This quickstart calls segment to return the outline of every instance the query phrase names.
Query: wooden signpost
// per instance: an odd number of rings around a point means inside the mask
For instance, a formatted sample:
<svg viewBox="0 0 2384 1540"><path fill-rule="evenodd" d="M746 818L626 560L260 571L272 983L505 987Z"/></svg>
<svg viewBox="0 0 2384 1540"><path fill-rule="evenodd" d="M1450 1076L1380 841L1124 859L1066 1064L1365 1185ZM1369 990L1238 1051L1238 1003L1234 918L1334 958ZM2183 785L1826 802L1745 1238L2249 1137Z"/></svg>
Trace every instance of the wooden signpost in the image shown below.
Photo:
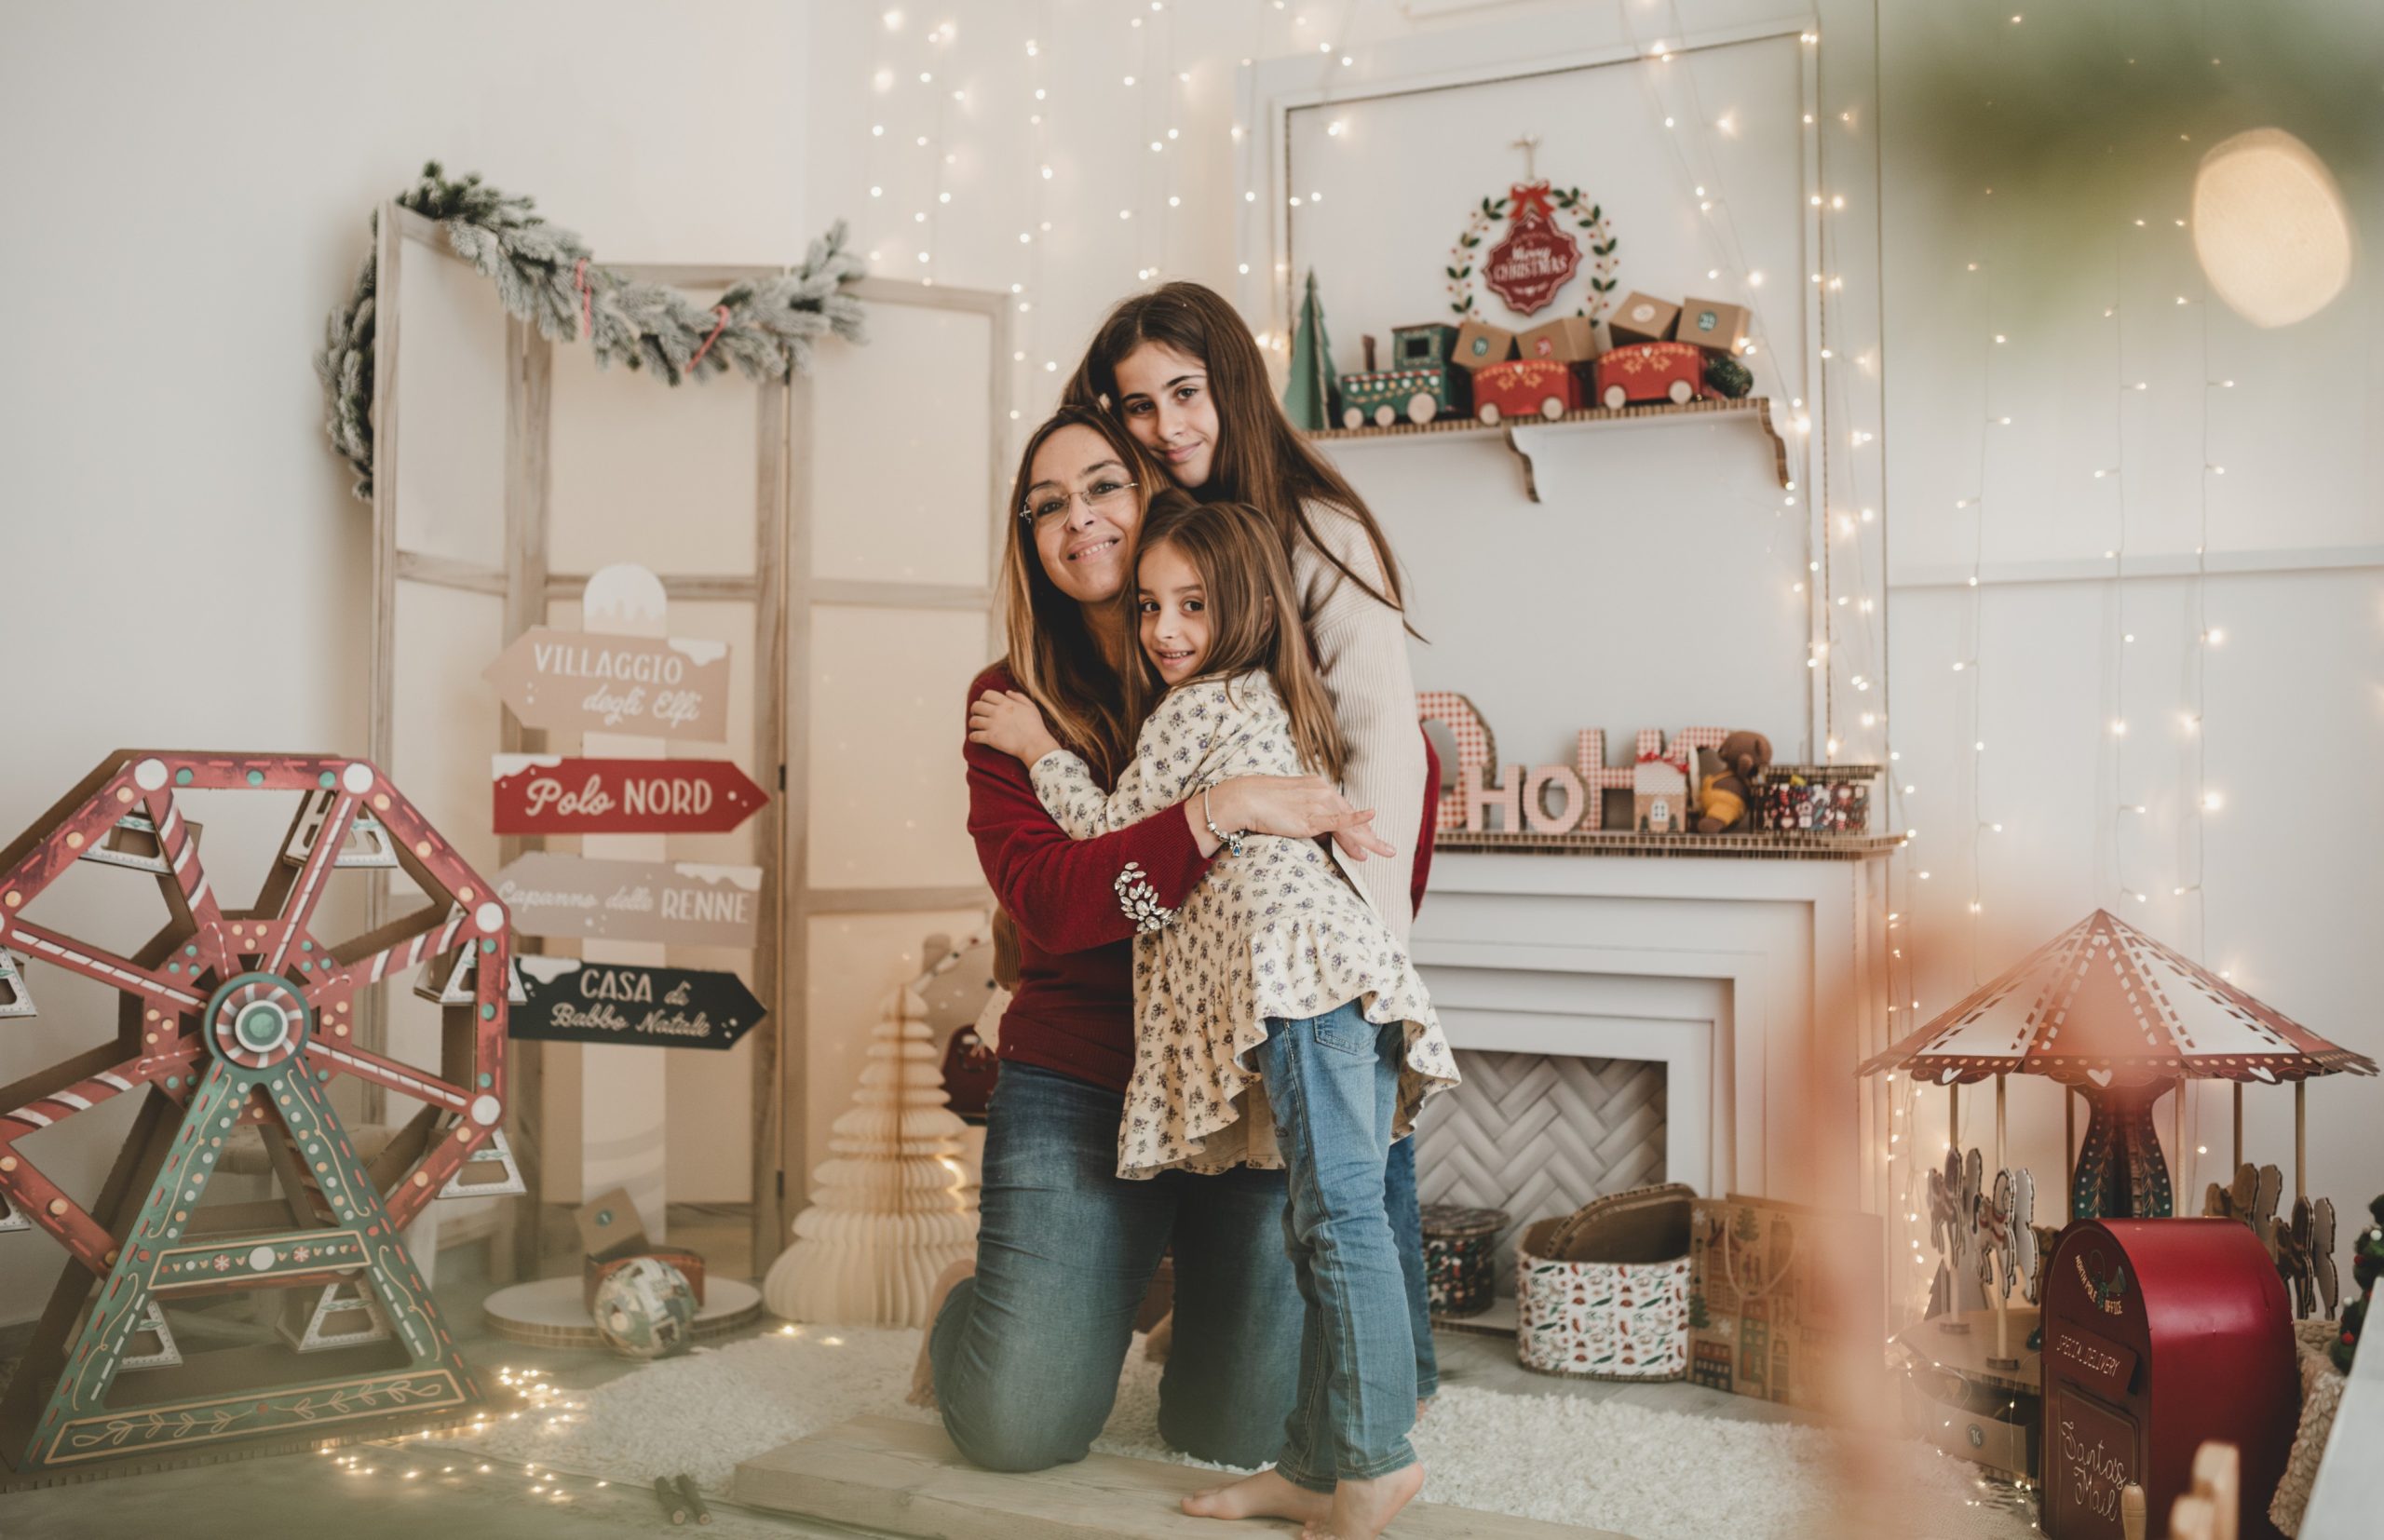
<svg viewBox="0 0 2384 1540"><path fill-rule="evenodd" d="M494 884L519 933L542 937L752 948L756 943L762 872L759 867L595 859L534 850L500 871Z"/></svg>
<svg viewBox="0 0 2384 1540"><path fill-rule="evenodd" d="M519 963L528 1001L511 1016L511 1033L516 1037L589 1044L728 1049L766 1013L736 973L593 962L556 957L527 957Z"/></svg>
<svg viewBox="0 0 2384 1540"><path fill-rule="evenodd" d="M563 733L603 732L682 741L724 742L727 736L728 650L725 643L634 635L564 631L537 627L520 635L483 672L506 703L526 725Z"/></svg>
<svg viewBox="0 0 2384 1540"><path fill-rule="evenodd" d="M546 755L501 754L493 756L494 832L508 835L724 833L735 830L766 803L766 793L736 765L726 761L572 758Z"/></svg>

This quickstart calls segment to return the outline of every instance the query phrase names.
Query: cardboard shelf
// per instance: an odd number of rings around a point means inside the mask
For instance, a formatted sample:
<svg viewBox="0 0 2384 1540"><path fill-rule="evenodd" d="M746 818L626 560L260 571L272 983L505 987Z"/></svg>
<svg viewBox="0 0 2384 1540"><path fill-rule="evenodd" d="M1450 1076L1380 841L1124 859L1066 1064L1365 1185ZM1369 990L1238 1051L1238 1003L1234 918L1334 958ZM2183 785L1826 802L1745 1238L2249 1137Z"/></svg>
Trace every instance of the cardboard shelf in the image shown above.
<svg viewBox="0 0 2384 1540"><path fill-rule="evenodd" d="M1449 830L1435 836L1434 849L1443 852L1509 852L1564 856L1612 856L1822 861L1866 860L1890 854L1903 846L1903 837L1893 834L1844 835L1755 833L1703 833L1652 834L1625 830L1575 831L1562 834Z"/></svg>
<svg viewBox="0 0 2384 1540"><path fill-rule="evenodd" d="M1537 435L1547 431L1623 423L1674 422L1711 416L1746 416L1767 435L1773 447L1775 476L1784 491L1790 483L1787 445L1774 419L1768 398L1751 397L1738 399L1697 399L1686 403L1583 409L1553 418L1509 418L1493 426L1468 415L1438 418L1429 424L1397 423L1389 426L1315 430L1304 435L1311 441L1407 439L1497 435L1516 456L1524 473L1526 495L1537 504L1540 499L1529 440L1518 435Z"/></svg>

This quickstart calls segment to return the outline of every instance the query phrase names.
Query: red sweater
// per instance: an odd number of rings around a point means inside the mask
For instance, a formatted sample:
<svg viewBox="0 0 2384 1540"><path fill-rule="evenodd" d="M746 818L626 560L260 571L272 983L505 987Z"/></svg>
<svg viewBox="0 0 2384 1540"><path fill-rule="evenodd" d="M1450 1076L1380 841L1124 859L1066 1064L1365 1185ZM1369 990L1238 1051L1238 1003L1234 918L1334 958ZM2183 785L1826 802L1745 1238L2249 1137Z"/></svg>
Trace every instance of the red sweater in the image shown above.
<svg viewBox="0 0 2384 1540"><path fill-rule="evenodd" d="M998 1055L1123 1093L1131 1077L1134 1050L1131 942L1135 925L1118 894L1120 873L1131 864L1167 909L1178 908L1208 869L1180 809L1172 808L1127 828L1089 840L1071 840L1042 805L1020 760L963 737L969 799L968 824L987 882L1021 935L1021 981L1000 1026ZM1428 737L1425 816L1414 859L1410 899L1419 906L1429 872L1440 775ZM997 663L976 677L968 697L1015 687L1006 669Z"/></svg>

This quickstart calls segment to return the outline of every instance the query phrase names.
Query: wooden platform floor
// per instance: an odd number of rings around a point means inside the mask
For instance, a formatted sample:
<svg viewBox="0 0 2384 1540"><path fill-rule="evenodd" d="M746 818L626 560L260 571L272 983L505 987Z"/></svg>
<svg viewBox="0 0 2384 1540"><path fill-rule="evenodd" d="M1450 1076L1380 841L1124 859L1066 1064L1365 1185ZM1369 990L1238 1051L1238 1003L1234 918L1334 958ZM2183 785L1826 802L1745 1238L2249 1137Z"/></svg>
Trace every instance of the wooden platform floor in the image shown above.
<svg viewBox="0 0 2384 1540"><path fill-rule="evenodd" d="M1029 1475L990 1473L968 1463L936 1426L868 1416L789 1444L738 1465L732 1494L741 1505L931 1540L1214 1540L1226 1533L1293 1533L1298 1527L1289 1521L1226 1523L1182 1514L1181 1498L1219 1479L1216 1471L1098 1453L1073 1464ZM1397 1540L1627 1540L1612 1533L1417 1502L1407 1508L1387 1533Z"/></svg>

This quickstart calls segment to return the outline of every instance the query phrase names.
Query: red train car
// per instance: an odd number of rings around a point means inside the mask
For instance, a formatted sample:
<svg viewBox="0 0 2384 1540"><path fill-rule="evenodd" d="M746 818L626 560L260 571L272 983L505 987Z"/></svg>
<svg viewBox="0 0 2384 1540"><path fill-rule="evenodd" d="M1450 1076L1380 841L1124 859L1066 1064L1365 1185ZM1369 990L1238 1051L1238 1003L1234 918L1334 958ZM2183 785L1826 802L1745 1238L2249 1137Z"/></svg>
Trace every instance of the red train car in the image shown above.
<svg viewBox="0 0 2384 1540"><path fill-rule="evenodd" d="M1551 420L1586 405L1579 366L1564 360L1541 358L1524 358L1482 366L1473 371L1473 394L1478 419L1493 426L1504 418L1536 415Z"/></svg>
<svg viewBox="0 0 2384 1540"><path fill-rule="evenodd" d="M2231 1443L2240 1451L2242 1540L2279 1540L2267 1510L2283 1472L2299 1415L2299 1394L2292 1313L2277 1267L2250 1227L2233 1219L2079 1220L2057 1241L2044 1281L2042 1471L2045 1531L2052 1540L2122 1540L2121 1494L2130 1484L2143 1488L2153 1521L2163 1521L2175 1499L2190 1490L2193 1453L2204 1439Z"/></svg>
<svg viewBox="0 0 2384 1540"><path fill-rule="evenodd" d="M1705 376L1706 354L1696 344L1673 342L1656 342L1619 346L1599 357L1593 364L1596 399L1608 409L1663 401L1681 404L1699 397L1718 398L1720 393L1708 386Z"/></svg>

